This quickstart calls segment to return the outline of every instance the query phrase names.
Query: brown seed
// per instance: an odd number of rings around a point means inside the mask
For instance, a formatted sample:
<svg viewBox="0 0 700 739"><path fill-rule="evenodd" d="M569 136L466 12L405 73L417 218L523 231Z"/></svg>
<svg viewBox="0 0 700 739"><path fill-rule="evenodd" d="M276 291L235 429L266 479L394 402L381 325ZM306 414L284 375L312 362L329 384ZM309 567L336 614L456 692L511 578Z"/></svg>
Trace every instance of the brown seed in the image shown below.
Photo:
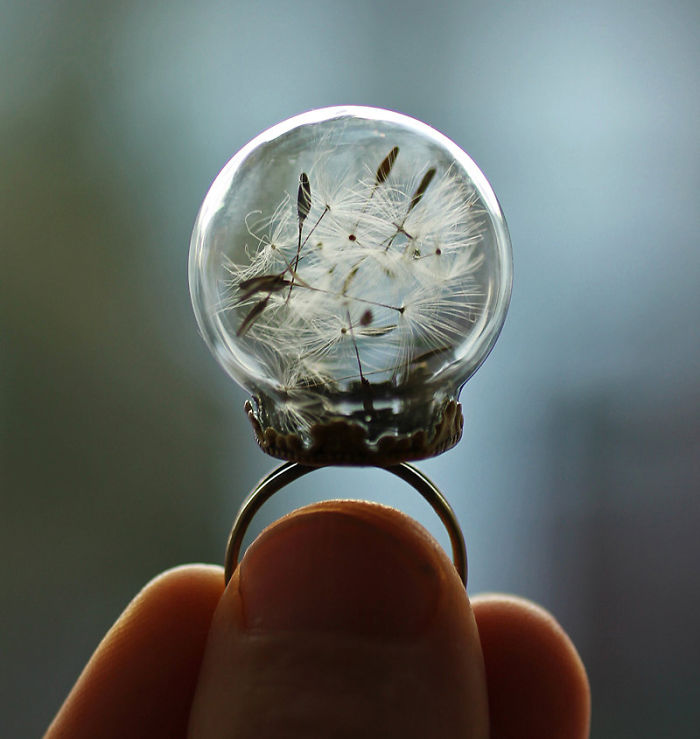
<svg viewBox="0 0 700 739"><path fill-rule="evenodd" d="M299 226L301 226L308 215L311 207L311 190L309 180L306 173L302 172L299 179L299 183L297 203Z"/></svg>
<svg viewBox="0 0 700 739"><path fill-rule="evenodd" d="M399 147L395 145L379 166L376 173L376 184L379 185L386 181L391 171L399 152Z"/></svg>
<svg viewBox="0 0 700 739"><path fill-rule="evenodd" d="M267 305L270 298L269 295L267 297L255 304L251 310L247 314L236 333L237 336L242 336L250 327L255 320L263 311Z"/></svg>
<svg viewBox="0 0 700 739"><path fill-rule="evenodd" d="M436 172L436 168L431 168L425 174L413 195L407 212L409 212L419 203L432 180Z"/></svg>
<svg viewBox="0 0 700 739"><path fill-rule="evenodd" d="M238 301L243 302L256 293L262 291L275 292L280 290L290 284L289 280L285 279L283 274L270 274L243 280L239 284L237 288L243 292Z"/></svg>

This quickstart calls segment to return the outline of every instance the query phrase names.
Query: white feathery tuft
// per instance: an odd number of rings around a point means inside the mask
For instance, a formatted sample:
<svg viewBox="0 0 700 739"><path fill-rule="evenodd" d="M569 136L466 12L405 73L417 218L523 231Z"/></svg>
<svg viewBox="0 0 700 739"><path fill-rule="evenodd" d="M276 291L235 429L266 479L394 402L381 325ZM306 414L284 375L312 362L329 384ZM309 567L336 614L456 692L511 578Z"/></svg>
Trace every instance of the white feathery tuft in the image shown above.
<svg viewBox="0 0 700 739"><path fill-rule="evenodd" d="M426 357L446 353L463 340L483 310L486 296L476 277L484 259L480 248L486 228L486 217L477 196L451 168L440 170L429 163L411 172L407 169L396 146L375 169L365 163L359 175L348 170L334 176L331 150L321 154L300 180L304 183L298 198L283 192L273 213L250 212L244 225L249 238L245 248L247 263L237 264L229 260L223 265L225 299L217 310L231 312L241 341L253 342L256 355L277 381L291 428L307 427L313 414L306 416L298 398L314 386L332 390L361 381L363 388L375 382L406 382Z"/></svg>

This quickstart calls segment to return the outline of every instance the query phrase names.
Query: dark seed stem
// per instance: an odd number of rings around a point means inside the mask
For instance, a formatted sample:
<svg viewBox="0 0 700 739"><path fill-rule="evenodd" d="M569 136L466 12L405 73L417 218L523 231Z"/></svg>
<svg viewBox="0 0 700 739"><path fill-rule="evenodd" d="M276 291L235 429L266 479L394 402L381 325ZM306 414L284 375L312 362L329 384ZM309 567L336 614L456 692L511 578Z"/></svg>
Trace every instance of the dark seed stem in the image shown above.
<svg viewBox="0 0 700 739"><path fill-rule="evenodd" d="M297 285L314 292L317 292L352 301L384 308L398 312L402 315L405 310L405 306L396 306L355 296L342 294L331 290L327 290L322 288L314 287L305 283L301 283L297 279Z"/></svg>
<svg viewBox="0 0 700 739"><path fill-rule="evenodd" d="M413 195L406 215L419 203L435 175L436 171L436 168L431 168L425 174Z"/></svg>
<svg viewBox="0 0 700 739"><path fill-rule="evenodd" d="M302 172L299 179L299 185L297 199L298 220L300 228L308 215L311 207L311 192L309 180L306 173Z"/></svg>
<svg viewBox="0 0 700 739"><path fill-rule="evenodd" d="M394 146L388 154L382 161L376 171L374 184L365 204L355 225L352 232L348 238L352 241L356 241L356 232L360 220L365 213L375 193L376 189L386 181L390 174L399 153L399 146Z"/></svg>
<svg viewBox="0 0 700 739"><path fill-rule="evenodd" d="M408 216L421 200L427 189L431 183L436 173L436 168L432 167L426 172L418 186L414 192L405 215L401 223L396 226L396 232L390 238L384 250L388 251L396 237L401 233L405 234L409 238L411 238L404 229L404 225Z"/></svg>
<svg viewBox="0 0 700 739"><path fill-rule="evenodd" d="M360 356L349 311L346 312L348 323L348 329L351 339L356 357L361 384L363 391L363 404L365 412L373 415L374 411L371 389L371 383L366 378L363 372Z"/></svg>
<svg viewBox="0 0 700 739"><path fill-rule="evenodd" d="M399 146L394 146L378 167L375 177L375 187L384 183L390 174L399 152Z"/></svg>
<svg viewBox="0 0 700 739"><path fill-rule="evenodd" d="M260 315L266 307L269 301L270 297L269 295L254 305L252 309L248 313L235 334L240 337L245 334L252 324Z"/></svg>
<svg viewBox="0 0 700 739"><path fill-rule="evenodd" d="M278 274L264 275L241 281L237 288L244 291L237 301L239 303L243 302L254 295L255 293L267 290L269 295L284 288L291 283L284 278L284 273Z"/></svg>
<svg viewBox="0 0 700 739"><path fill-rule="evenodd" d="M303 225L310 211L311 205L311 190L308 176L305 172L301 172L299 179L299 184L297 198L298 228L298 241L291 282L287 296L288 301L294 285L294 276L298 263L302 246L302 237Z"/></svg>

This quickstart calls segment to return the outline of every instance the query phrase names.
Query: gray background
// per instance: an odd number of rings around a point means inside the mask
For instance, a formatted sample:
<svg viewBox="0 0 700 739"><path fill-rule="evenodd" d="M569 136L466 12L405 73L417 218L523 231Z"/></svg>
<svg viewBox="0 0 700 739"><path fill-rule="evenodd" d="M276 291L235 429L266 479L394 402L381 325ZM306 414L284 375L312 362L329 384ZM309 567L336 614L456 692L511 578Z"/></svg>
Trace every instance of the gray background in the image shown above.
<svg viewBox="0 0 700 739"><path fill-rule="evenodd" d="M515 285L509 318L495 351L462 393L467 428L460 447L422 466L450 497L464 526L470 556L470 591L511 590L551 608L578 645L593 683L593 737L692 737L700 720L700 580L700 337L698 5L679 1L510 2L283 2L0 2L0 563L0 736L37 737L50 720L104 631L143 583L162 569L186 561L219 561L234 511L258 477L273 465L256 448L241 409L245 396L220 370L198 337L187 295L186 262L190 229L208 185L231 155L260 130L305 108L356 102L400 110L433 124L467 150L490 179L507 215L515 252ZM411 491L379 471L328 470L306 479L268 506L258 525L307 500L374 487L377 499L401 506L446 542L439 525Z"/></svg>

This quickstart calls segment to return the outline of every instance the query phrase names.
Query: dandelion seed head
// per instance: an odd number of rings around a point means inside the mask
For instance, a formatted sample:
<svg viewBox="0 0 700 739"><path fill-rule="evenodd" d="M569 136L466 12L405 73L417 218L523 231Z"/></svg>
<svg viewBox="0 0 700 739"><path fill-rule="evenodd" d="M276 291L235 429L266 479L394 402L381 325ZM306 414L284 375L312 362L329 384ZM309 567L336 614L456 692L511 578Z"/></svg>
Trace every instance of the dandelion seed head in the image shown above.
<svg viewBox="0 0 700 739"><path fill-rule="evenodd" d="M428 126L401 115L368 108L339 108L302 114L260 135L233 158L212 185L194 228L190 261L190 284L195 310L203 335L226 370L259 400L260 418L280 431L309 439L315 425L349 417L364 426L372 438L435 422L437 404L453 399L493 346L506 313L511 284L510 245L505 223L487 181L464 152Z"/></svg>

